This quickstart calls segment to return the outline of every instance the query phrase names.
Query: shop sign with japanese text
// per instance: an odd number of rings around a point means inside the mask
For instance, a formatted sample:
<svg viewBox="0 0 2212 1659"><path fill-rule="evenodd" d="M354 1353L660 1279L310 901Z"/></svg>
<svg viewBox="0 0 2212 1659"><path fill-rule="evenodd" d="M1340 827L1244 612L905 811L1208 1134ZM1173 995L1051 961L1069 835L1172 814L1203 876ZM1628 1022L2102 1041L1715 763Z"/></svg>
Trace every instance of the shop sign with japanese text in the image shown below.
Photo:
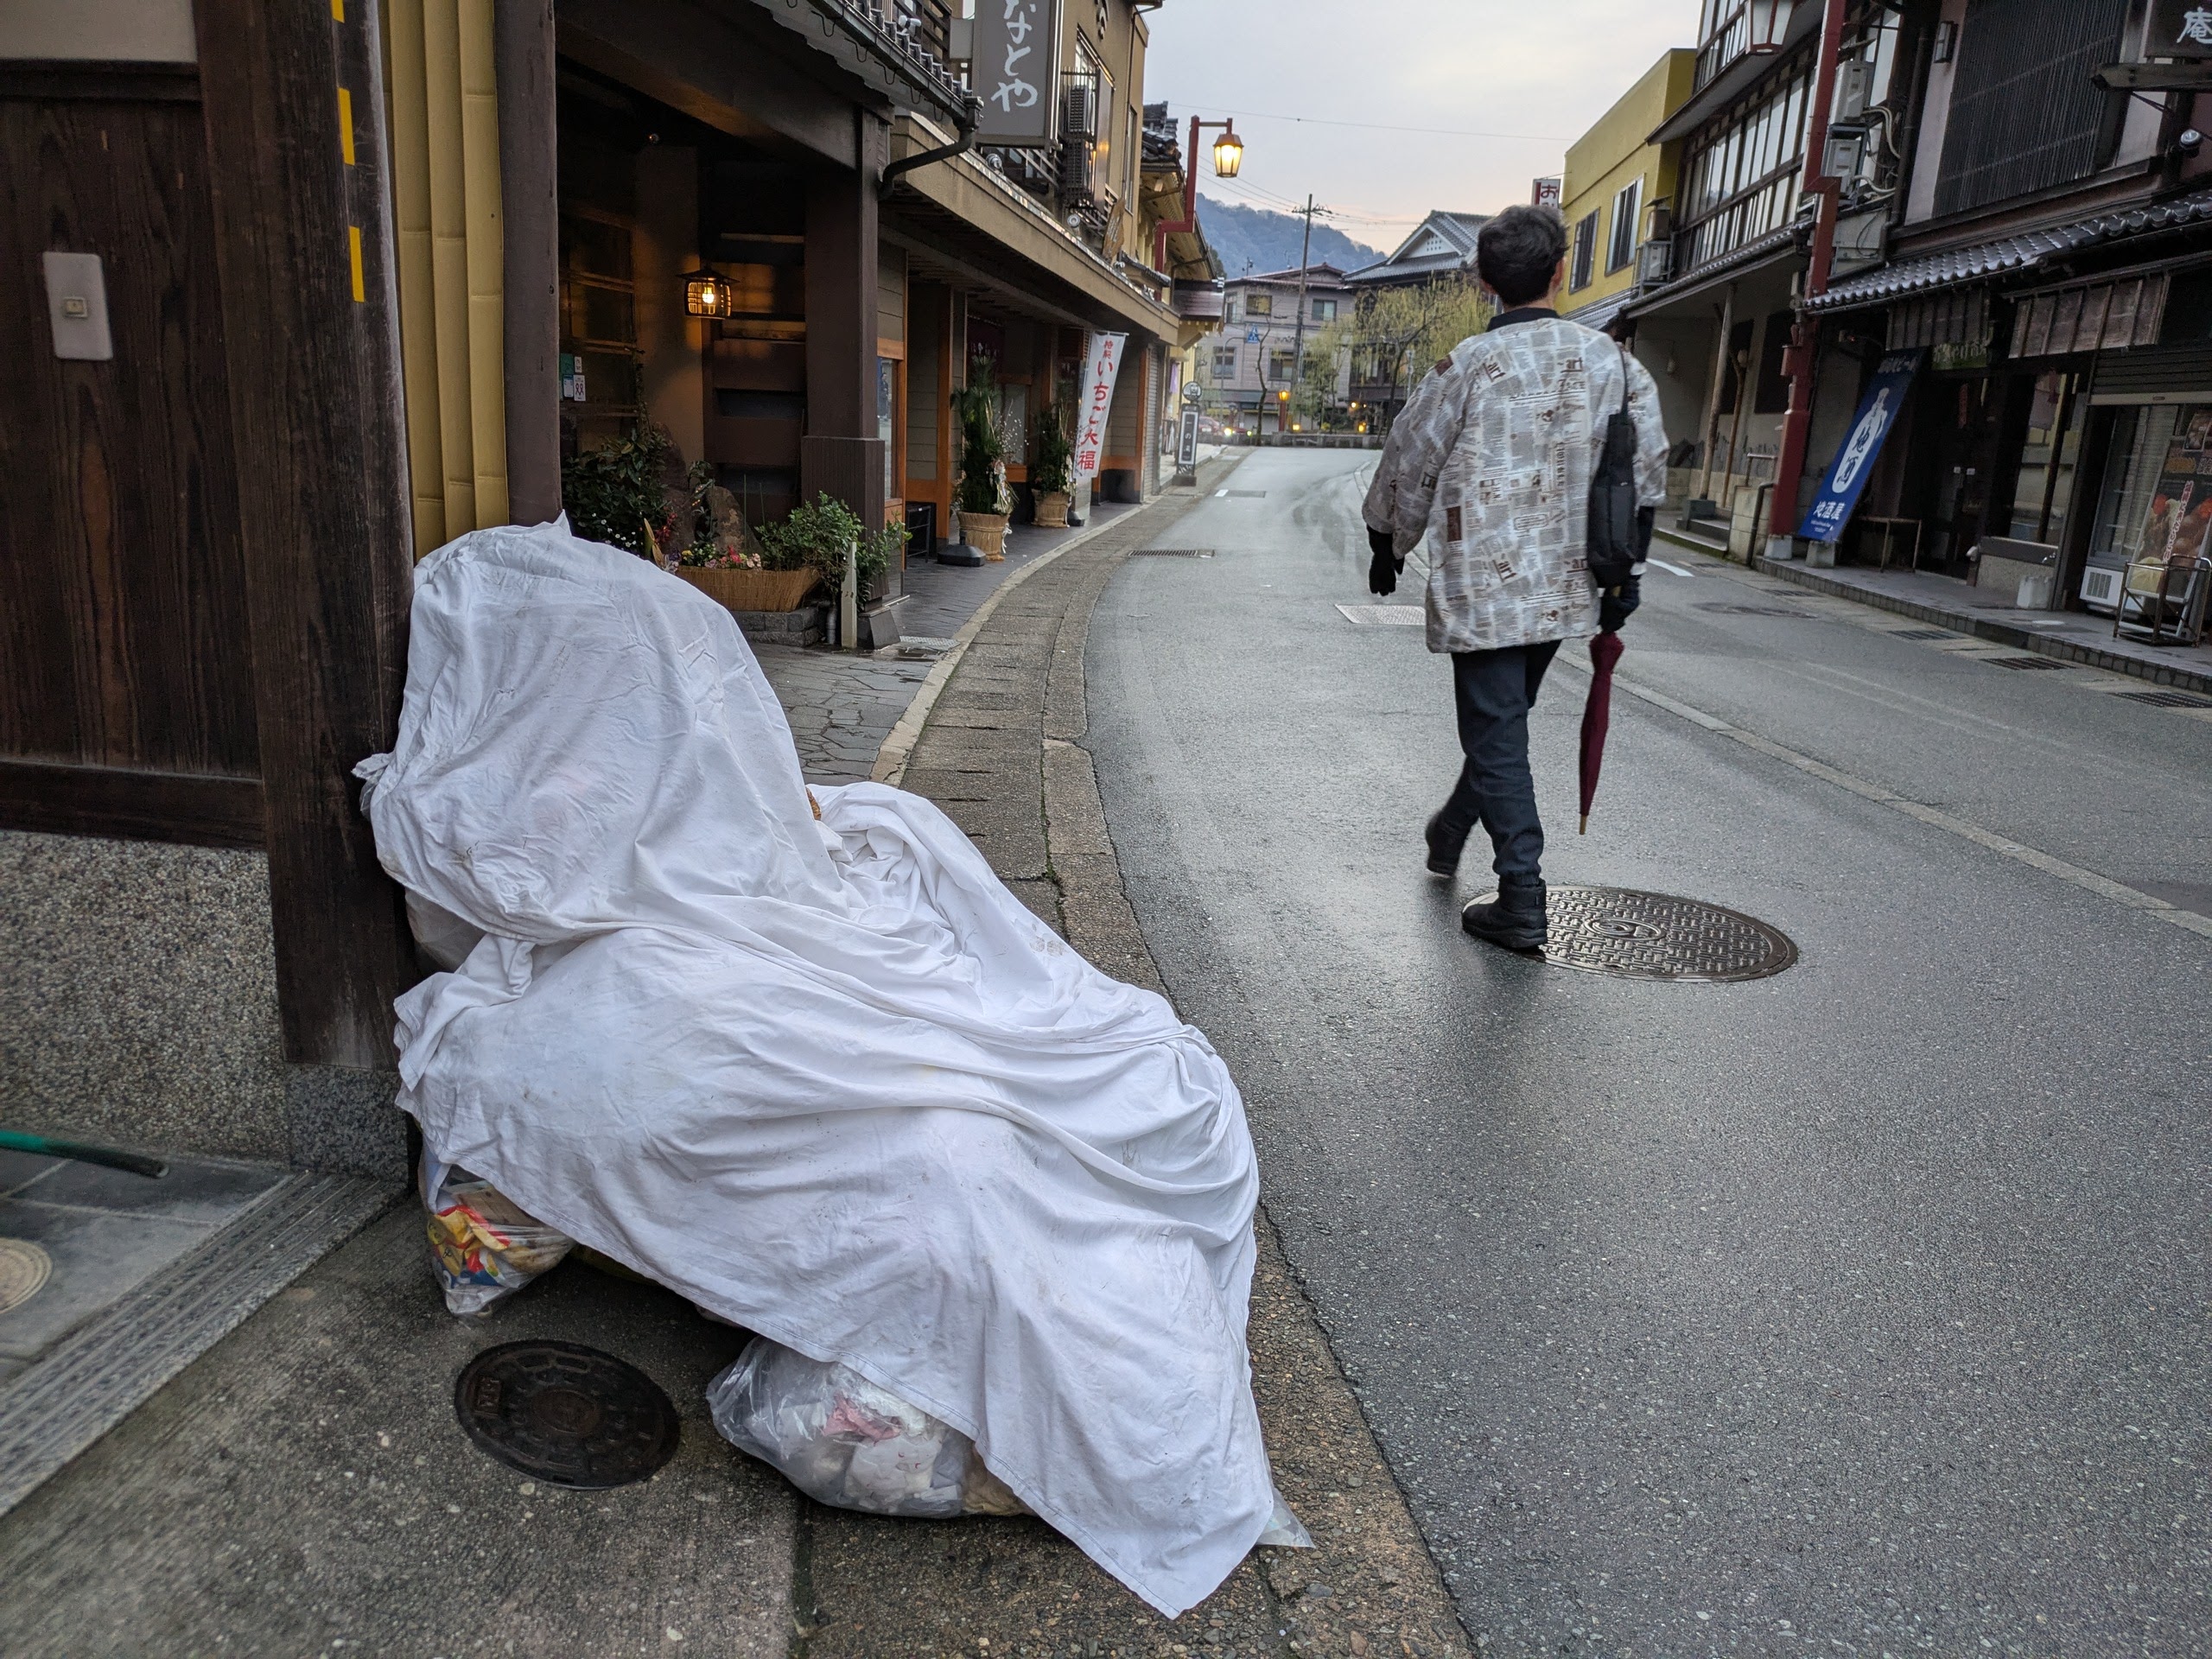
<svg viewBox="0 0 2212 1659"><path fill-rule="evenodd" d="M974 22L970 84L982 107L977 136L981 143L1002 146L1038 146L1048 144L1052 137L1052 110L1058 66L1056 35L1059 0L978 0Z"/></svg>
<svg viewBox="0 0 2212 1659"><path fill-rule="evenodd" d="M1849 431L1838 451L1826 479L1796 534L1804 539L1831 543L1837 542L1848 522L1886 439L1902 412L1910 386L1926 354L1923 347L1887 353L1880 360Z"/></svg>
<svg viewBox="0 0 2212 1659"><path fill-rule="evenodd" d="M2212 59L2212 0L2152 0L2142 54L2145 59Z"/></svg>
<svg viewBox="0 0 2212 1659"><path fill-rule="evenodd" d="M1127 334L1090 334L1080 406L1077 410L1073 464L1077 489L1098 475L1107 443L1110 409Z"/></svg>

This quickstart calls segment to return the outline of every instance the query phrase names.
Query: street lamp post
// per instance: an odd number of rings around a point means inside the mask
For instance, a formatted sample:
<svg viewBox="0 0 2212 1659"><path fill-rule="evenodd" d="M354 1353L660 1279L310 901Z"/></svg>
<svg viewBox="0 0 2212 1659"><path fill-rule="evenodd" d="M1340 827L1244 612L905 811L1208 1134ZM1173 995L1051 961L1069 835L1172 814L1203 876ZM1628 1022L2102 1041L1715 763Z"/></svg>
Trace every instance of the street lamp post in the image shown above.
<svg viewBox="0 0 2212 1659"><path fill-rule="evenodd" d="M1155 232L1154 269L1167 271L1166 246L1168 235L1189 231L1196 227L1196 185L1199 141L1202 131L1217 128L1224 130L1211 148L1217 177L1235 178L1239 175L1244 145L1234 130L1233 119L1206 121L1194 115L1191 119L1185 163L1185 212L1182 219L1160 224Z"/></svg>

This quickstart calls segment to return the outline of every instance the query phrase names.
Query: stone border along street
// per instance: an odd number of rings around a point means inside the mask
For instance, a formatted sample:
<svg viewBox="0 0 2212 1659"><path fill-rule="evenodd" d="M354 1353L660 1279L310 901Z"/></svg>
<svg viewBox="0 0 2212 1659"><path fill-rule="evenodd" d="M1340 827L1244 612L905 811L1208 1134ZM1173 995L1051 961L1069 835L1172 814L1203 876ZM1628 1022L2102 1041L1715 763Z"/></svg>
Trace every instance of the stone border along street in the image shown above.
<svg viewBox="0 0 2212 1659"><path fill-rule="evenodd" d="M885 1519L803 1504L794 1609L804 1659L880 1659L886 1655L1097 1656L1102 1659L1167 1655L1438 1656L1472 1653L1424 1542L1321 1330L1263 1217L1249 1329L1255 1394L1280 1490L1315 1536L1313 1551L1257 1550L1210 1600L1170 1625L1037 1521L973 1519L945 1524ZM1162 985L1124 894L1088 750L1084 663L1092 606L1131 551L1157 542L1230 464L1204 469L1201 493L1178 492L1065 551L1001 598L942 688L905 772L904 786L934 799L973 837L1003 880L1102 969L1158 991Z"/></svg>

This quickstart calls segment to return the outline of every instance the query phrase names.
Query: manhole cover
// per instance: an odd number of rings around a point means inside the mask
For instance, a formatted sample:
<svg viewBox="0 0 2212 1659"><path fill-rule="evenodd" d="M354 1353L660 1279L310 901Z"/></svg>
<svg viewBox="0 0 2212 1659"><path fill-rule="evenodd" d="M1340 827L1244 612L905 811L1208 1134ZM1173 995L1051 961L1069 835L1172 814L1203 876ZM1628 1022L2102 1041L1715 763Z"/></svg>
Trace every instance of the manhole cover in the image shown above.
<svg viewBox="0 0 2212 1659"><path fill-rule="evenodd" d="M1425 624L1426 614L1424 607L1375 605L1357 606L1339 604L1335 607L1352 624L1366 626L1421 626Z"/></svg>
<svg viewBox="0 0 2212 1659"><path fill-rule="evenodd" d="M2068 664L2047 657L2034 655L2013 656L1990 657L1982 659L1991 664L2011 670L2031 671L2063 670Z"/></svg>
<svg viewBox="0 0 2212 1659"><path fill-rule="evenodd" d="M1931 628L1885 630L1893 638L1910 640L1945 640L1958 637L1948 630Z"/></svg>
<svg viewBox="0 0 2212 1659"><path fill-rule="evenodd" d="M0 1237L0 1313L28 1303L43 1287L52 1274L52 1261L44 1249L31 1242Z"/></svg>
<svg viewBox="0 0 2212 1659"><path fill-rule="evenodd" d="M455 1385L455 1411L463 1429L482 1451L512 1467L551 1484L588 1490L616 1487L647 1478L670 1459L677 1446L681 1422L667 1395L642 1371L601 1351L563 1341L531 1341L501 1344L481 1352L463 1369Z"/></svg>
<svg viewBox="0 0 2212 1659"><path fill-rule="evenodd" d="M2212 700L2183 692L2162 691L2125 691L2115 694L2128 700L2163 708L2190 709L2212 709Z"/></svg>
<svg viewBox="0 0 2212 1659"><path fill-rule="evenodd" d="M1704 611L1720 613L1810 620L1811 613L1791 608L1736 603L1712 602L1700 604L1696 607Z"/></svg>
<svg viewBox="0 0 2212 1659"><path fill-rule="evenodd" d="M1627 978L1725 982L1749 980L1780 973L1795 963L1798 954L1793 943L1777 930L1740 912L1684 898L1639 891L1586 887L1552 887L1548 891L1548 938L1541 958L1556 966Z"/></svg>

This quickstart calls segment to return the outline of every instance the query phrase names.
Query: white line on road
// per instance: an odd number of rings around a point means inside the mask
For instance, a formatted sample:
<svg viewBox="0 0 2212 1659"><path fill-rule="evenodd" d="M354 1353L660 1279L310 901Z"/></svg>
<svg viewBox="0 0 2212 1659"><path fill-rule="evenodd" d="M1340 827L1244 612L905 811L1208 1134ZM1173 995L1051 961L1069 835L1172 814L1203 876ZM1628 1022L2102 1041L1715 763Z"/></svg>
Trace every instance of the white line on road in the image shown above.
<svg viewBox="0 0 2212 1659"><path fill-rule="evenodd" d="M1688 721L1716 735L1725 737L1860 797L2135 910L2207 938L2212 938L2212 918L2196 913L1945 812L1899 796L1884 787L1832 766L1617 674L1616 688Z"/></svg>
<svg viewBox="0 0 2212 1659"><path fill-rule="evenodd" d="M1647 563L1681 576L1695 578L1696 573L1688 569L1654 556L1647 556Z"/></svg>

